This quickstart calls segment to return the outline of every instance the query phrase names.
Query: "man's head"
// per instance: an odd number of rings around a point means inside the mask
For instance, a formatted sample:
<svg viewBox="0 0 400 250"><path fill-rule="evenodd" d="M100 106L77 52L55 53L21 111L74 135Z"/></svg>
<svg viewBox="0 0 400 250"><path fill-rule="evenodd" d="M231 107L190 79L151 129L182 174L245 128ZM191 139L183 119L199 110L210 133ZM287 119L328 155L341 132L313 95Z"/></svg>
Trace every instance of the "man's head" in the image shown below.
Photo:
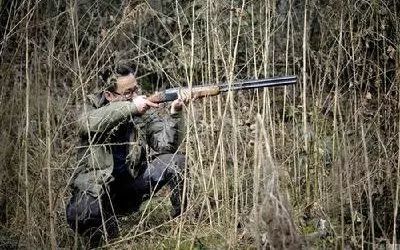
<svg viewBox="0 0 400 250"><path fill-rule="evenodd" d="M107 78L106 76L107 87L104 92L104 96L109 102L120 101L127 101L131 100L138 95L139 89L139 85L138 85L133 71L130 67L126 66L118 66Z"/></svg>

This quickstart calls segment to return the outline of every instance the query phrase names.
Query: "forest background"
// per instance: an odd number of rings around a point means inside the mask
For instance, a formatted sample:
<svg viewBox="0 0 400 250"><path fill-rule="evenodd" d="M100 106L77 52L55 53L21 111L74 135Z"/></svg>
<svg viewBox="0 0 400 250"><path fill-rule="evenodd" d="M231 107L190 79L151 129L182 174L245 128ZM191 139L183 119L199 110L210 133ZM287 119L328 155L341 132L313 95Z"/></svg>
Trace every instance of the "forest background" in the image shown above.
<svg viewBox="0 0 400 250"><path fill-rule="evenodd" d="M70 196L68 183L76 165L75 155L78 138L75 122L87 94L98 90L98 75L109 65L124 63L134 67L143 87L148 93L170 87L198 85L295 74L299 82L294 86L227 94L199 100L186 106L186 138L179 149L187 154L189 170L186 177L186 189L189 199L189 209L181 218L169 219L168 189L157 195L138 212L120 222L122 233L120 238L107 244L109 248L194 248L198 249L233 248L254 248L297 249L301 247L385 247L398 240L400 171L400 91L399 86L400 32L400 2L396 0L221 0L217 1L173 0L158 1L30 0L11 1L0 0L0 116L0 246L12 248L75 248L82 244L65 222L65 206Z"/></svg>

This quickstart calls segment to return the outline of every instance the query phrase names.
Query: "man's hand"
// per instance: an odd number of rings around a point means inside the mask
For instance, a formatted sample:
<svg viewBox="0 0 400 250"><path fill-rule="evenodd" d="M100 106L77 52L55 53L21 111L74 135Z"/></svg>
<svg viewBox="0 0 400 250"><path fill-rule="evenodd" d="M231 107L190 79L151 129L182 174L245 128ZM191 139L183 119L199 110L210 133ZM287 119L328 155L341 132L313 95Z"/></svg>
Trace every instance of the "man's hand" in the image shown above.
<svg viewBox="0 0 400 250"><path fill-rule="evenodd" d="M146 96L138 96L133 99L132 100L132 101L135 105L138 111L138 114L143 115L151 107L159 107L159 104L155 103L152 102L146 99Z"/></svg>
<svg viewBox="0 0 400 250"><path fill-rule="evenodd" d="M171 109L170 112L171 114L175 114L181 111L184 105L185 105L184 101L181 100L181 99L177 99L173 101L171 105Z"/></svg>
<svg viewBox="0 0 400 250"><path fill-rule="evenodd" d="M180 98L177 99L172 102L171 107L170 113L173 114L175 114L181 111L184 105L185 106L190 100L194 100L198 98L196 97L190 97L190 95L188 94L182 94L182 92Z"/></svg>

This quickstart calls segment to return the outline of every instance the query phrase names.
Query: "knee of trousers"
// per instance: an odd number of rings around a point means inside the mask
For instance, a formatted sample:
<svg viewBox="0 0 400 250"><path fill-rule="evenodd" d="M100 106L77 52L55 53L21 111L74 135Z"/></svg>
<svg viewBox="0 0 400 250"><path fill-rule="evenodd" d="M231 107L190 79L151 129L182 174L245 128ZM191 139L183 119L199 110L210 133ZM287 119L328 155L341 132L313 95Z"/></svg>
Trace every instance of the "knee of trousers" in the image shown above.
<svg viewBox="0 0 400 250"><path fill-rule="evenodd" d="M177 152L173 154L163 154L158 156L157 158L162 162L167 165L171 170L175 170L174 169L179 172L181 172L184 168L186 164L186 158L184 154L179 152Z"/></svg>
<svg viewBox="0 0 400 250"><path fill-rule="evenodd" d="M165 168L167 173L171 174L180 173L184 170L186 164L186 160L185 155L179 152L177 152L173 154L163 154L158 156L157 159L164 167Z"/></svg>
<svg viewBox="0 0 400 250"><path fill-rule="evenodd" d="M181 153L176 153L174 154L162 154L157 156L150 164L148 169L148 173L150 177L153 181L157 181L162 182L167 181L172 178L181 175L184 169L185 165L185 155Z"/></svg>

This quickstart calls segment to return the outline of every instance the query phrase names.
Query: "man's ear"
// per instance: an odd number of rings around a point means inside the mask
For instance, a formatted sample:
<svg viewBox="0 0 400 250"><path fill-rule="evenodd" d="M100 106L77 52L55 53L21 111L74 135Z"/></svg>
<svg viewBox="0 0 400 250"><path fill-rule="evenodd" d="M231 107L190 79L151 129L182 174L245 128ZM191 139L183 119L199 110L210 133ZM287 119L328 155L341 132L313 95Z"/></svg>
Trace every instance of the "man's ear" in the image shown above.
<svg viewBox="0 0 400 250"><path fill-rule="evenodd" d="M108 102L112 102L114 100L114 96L113 93L109 92L111 91L106 90L105 92L104 90L104 96Z"/></svg>

